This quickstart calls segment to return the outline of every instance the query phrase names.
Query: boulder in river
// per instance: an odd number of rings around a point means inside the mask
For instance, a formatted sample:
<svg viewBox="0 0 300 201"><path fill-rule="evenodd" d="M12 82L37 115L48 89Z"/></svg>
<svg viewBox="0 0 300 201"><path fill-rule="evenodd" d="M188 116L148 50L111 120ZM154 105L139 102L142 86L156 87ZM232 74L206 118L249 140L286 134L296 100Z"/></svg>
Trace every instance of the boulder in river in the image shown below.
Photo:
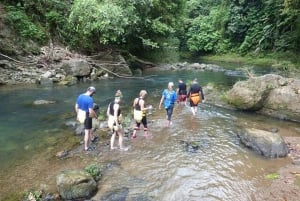
<svg viewBox="0 0 300 201"><path fill-rule="evenodd" d="M239 136L241 141L245 146L250 148L256 152L266 157L271 158L283 157L287 156L288 152L288 148L284 140L279 133L276 133L257 129L253 128L247 128L242 130L241 130L238 135Z"/></svg>
<svg viewBox="0 0 300 201"><path fill-rule="evenodd" d="M286 120L290 120L300 122L300 80L292 78L285 78L279 75L268 74L263 76L257 77L252 77L245 81L240 81L235 84L232 89L227 92L226 97L228 103L232 105L239 110L252 111L266 115Z"/></svg>
<svg viewBox="0 0 300 201"><path fill-rule="evenodd" d="M91 175L87 172L83 170L66 170L68 171L64 171L57 175L56 179L56 183L58 191L62 198L66 200L76 200L80 199L89 198L93 196L97 189L97 185L96 182Z"/></svg>

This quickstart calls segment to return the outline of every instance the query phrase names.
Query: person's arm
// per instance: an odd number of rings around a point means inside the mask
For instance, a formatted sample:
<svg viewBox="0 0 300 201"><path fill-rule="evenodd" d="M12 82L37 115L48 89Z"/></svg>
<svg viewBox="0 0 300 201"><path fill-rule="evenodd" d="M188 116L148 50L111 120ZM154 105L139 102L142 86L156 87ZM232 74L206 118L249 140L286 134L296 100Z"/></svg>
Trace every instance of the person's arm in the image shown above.
<svg viewBox="0 0 300 201"><path fill-rule="evenodd" d="M106 113L108 118L109 116L110 103L107 108L107 112Z"/></svg>
<svg viewBox="0 0 300 201"><path fill-rule="evenodd" d="M139 103L141 110L142 111L146 110L149 108L145 108L145 101L141 99Z"/></svg>
<svg viewBox="0 0 300 201"><path fill-rule="evenodd" d="M138 98L135 98L133 102L133 106L134 108L137 103Z"/></svg>
<svg viewBox="0 0 300 201"><path fill-rule="evenodd" d="M96 113L93 109L94 108L89 108L89 111L90 117L95 118L97 118L97 114Z"/></svg>
<svg viewBox="0 0 300 201"><path fill-rule="evenodd" d="M161 109L161 106L163 102L165 97L163 96L165 95L162 95L159 105L159 109Z"/></svg>
<svg viewBox="0 0 300 201"><path fill-rule="evenodd" d="M75 106L75 110L77 114L78 112L79 106L76 102Z"/></svg>
<svg viewBox="0 0 300 201"><path fill-rule="evenodd" d="M189 87L188 93L187 94L187 98L189 98L191 94L191 88L193 87Z"/></svg>
<svg viewBox="0 0 300 201"><path fill-rule="evenodd" d="M205 101L204 94L201 86L200 89L200 93L202 94L200 94L202 98L203 103Z"/></svg>

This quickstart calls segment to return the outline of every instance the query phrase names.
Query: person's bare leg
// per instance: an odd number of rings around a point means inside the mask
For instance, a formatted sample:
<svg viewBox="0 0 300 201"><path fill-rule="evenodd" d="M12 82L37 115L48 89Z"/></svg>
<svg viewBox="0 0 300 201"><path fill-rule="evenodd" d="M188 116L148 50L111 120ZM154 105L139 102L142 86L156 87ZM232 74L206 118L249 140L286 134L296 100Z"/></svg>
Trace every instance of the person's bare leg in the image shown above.
<svg viewBox="0 0 300 201"><path fill-rule="evenodd" d="M195 112L194 107L191 107L191 109L193 116L195 116Z"/></svg>
<svg viewBox="0 0 300 201"><path fill-rule="evenodd" d="M116 134L116 132L114 132L111 137L111 142L110 147L111 145L111 150L115 148L114 145Z"/></svg>
<svg viewBox="0 0 300 201"><path fill-rule="evenodd" d="M148 136L148 129L146 128L144 128L144 136Z"/></svg>
<svg viewBox="0 0 300 201"><path fill-rule="evenodd" d="M123 142L123 132L119 132L118 135L119 133L119 145L121 150L124 149Z"/></svg>
<svg viewBox="0 0 300 201"><path fill-rule="evenodd" d="M171 123L171 120L167 120L167 127L170 127Z"/></svg>
<svg viewBox="0 0 300 201"><path fill-rule="evenodd" d="M84 142L84 149L87 150L89 146L89 140L90 130L89 129L85 129Z"/></svg>
<svg viewBox="0 0 300 201"><path fill-rule="evenodd" d="M131 138L134 139L132 138L136 138L137 129L138 130L140 129L137 127L135 127Z"/></svg>
<svg viewBox="0 0 300 201"><path fill-rule="evenodd" d="M197 114L197 106L194 107L195 115Z"/></svg>

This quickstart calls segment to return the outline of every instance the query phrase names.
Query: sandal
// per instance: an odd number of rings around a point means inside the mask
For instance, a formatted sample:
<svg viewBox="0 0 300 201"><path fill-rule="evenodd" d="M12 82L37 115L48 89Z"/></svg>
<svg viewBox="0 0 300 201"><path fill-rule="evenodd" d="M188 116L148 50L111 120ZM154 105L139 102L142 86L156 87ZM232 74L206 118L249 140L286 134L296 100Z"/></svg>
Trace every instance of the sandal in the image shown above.
<svg viewBox="0 0 300 201"><path fill-rule="evenodd" d="M85 149L85 151L91 151L95 150L91 147L87 147L89 148Z"/></svg>
<svg viewBox="0 0 300 201"><path fill-rule="evenodd" d="M133 135L132 134L131 139L134 139L138 136L134 135Z"/></svg>
<svg viewBox="0 0 300 201"><path fill-rule="evenodd" d="M94 136L93 140L92 138L91 141L91 142L95 142L99 137L98 136Z"/></svg>

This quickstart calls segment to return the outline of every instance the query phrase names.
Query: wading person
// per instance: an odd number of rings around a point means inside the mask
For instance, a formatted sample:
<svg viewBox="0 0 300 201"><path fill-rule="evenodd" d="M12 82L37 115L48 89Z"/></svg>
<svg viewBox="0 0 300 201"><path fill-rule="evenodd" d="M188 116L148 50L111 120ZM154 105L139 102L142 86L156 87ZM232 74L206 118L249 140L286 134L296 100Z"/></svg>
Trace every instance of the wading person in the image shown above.
<svg viewBox="0 0 300 201"><path fill-rule="evenodd" d="M145 107L145 100L144 100L147 94L146 90L141 90L139 94L139 97L135 98L133 102L134 112L134 118L136 122L136 126L134 128L133 134L131 138L133 139L136 138L136 134L139 129L140 131L140 126L142 122L144 130L144 136L148 136L147 120L146 116L146 112L148 108Z"/></svg>
<svg viewBox="0 0 300 201"><path fill-rule="evenodd" d="M178 82L178 89L177 87L176 92L178 97L177 101L178 103L185 102L187 97L187 88L186 83L181 80L183 79L179 79Z"/></svg>
<svg viewBox="0 0 300 201"><path fill-rule="evenodd" d="M197 113L197 108L199 103L203 101L204 103L204 96L202 88L199 84L197 80L198 79L194 79L187 95L189 97L191 110L194 117Z"/></svg>
<svg viewBox="0 0 300 201"><path fill-rule="evenodd" d="M120 90L118 90L115 94L115 96L114 101L110 102L107 109L108 122L108 126L113 133L112 134L110 142L110 146L111 150L115 149L114 144L116 136L117 134L119 138L119 144L120 150L125 150L123 144L123 129L121 123L122 117L120 105L122 96L122 94Z"/></svg>
<svg viewBox="0 0 300 201"><path fill-rule="evenodd" d="M173 90L174 84L173 82L169 82L168 84L168 88L163 90L162 96L159 105L159 109L161 109L161 105L164 104L164 107L166 111L167 126L168 128L171 124L171 120L173 112L174 106L175 103L177 99L177 95L175 91Z"/></svg>
<svg viewBox="0 0 300 201"><path fill-rule="evenodd" d="M94 102L92 97L96 92L96 91L95 87L91 86L90 86L85 93L79 95L76 101L75 106L75 110L77 114L77 118L79 122L84 124L84 133L85 131L84 138L84 150L87 151L91 151L92 149L90 146L90 142L95 140L96 137L92 134L92 118L97 118L97 114L96 113L93 109L94 105Z"/></svg>

